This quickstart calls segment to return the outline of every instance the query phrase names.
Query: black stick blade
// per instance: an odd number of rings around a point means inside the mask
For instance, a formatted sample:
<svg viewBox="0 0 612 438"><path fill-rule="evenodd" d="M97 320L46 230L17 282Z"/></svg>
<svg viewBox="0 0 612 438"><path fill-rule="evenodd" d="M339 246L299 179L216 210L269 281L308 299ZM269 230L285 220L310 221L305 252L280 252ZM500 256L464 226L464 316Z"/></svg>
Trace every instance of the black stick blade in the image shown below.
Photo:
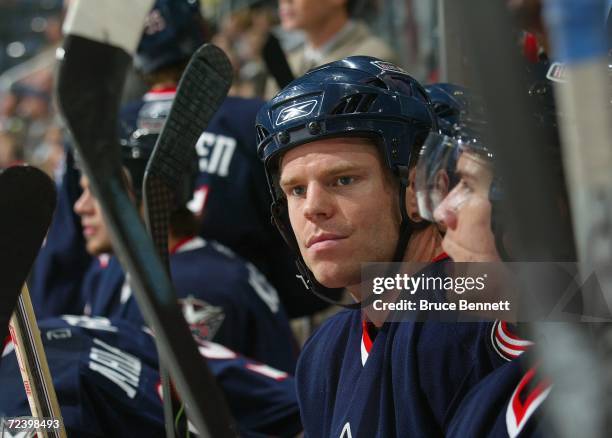
<svg viewBox="0 0 612 438"><path fill-rule="evenodd" d="M16 166L0 171L0 266L2 282L0 286L0 341L4 340L8 332L8 323L24 284L40 248L50 224L56 203L56 194L54 182L43 172L33 167L27 166Z"/></svg>
<svg viewBox="0 0 612 438"><path fill-rule="evenodd" d="M182 181L186 172L190 170L197 160L195 144L226 96L232 81L232 67L228 58L222 50L211 44L205 44L195 52L182 76L169 114L146 169L143 190L147 193L147 181L153 176L161 178L166 186L178 192L182 186ZM188 199L175 199L176 203L185 203Z"/></svg>
<svg viewBox="0 0 612 438"><path fill-rule="evenodd" d="M184 189L187 177L197 164L197 155L195 149L196 142L222 103L227 94L232 81L232 67L230 61L222 50L212 44L205 44L195 52L181 78L171 109L147 166L143 183L146 222L157 249L166 267L169 267L167 243L170 214L175 208L187 202L190 195Z"/></svg>
<svg viewBox="0 0 612 438"><path fill-rule="evenodd" d="M121 160L119 143L117 139L118 113L121 95L126 73L131 61L130 55L122 49L78 36L68 35L64 42L64 54L60 64L57 84L58 104L65 119L69 124L70 130L77 142L78 151L85 164L90 163L96 166L105 166L104 172L119 172ZM80 143L87 147L78 147Z"/></svg>

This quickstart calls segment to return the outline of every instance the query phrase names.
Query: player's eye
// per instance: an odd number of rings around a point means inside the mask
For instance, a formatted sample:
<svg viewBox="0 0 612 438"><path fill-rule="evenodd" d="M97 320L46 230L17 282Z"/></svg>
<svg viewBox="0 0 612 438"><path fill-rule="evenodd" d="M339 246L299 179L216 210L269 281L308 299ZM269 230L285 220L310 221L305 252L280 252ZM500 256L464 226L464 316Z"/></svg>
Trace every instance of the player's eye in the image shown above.
<svg viewBox="0 0 612 438"><path fill-rule="evenodd" d="M336 179L336 185L341 186L345 186L351 184L355 181L355 178L351 176L341 176Z"/></svg>
<svg viewBox="0 0 612 438"><path fill-rule="evenodd" d="M472 193L473 191L473 189L469 183L462 179L459 184L461 189L464 193Z"/></svg>
<svg viewBox="0 0 612 438"><path fill-rule="evenodd" d="M291 188L290 187L289 193L293 196L299 197L304 196L305 192L306 194L306 190L305 186L295 186Z"/></svg>

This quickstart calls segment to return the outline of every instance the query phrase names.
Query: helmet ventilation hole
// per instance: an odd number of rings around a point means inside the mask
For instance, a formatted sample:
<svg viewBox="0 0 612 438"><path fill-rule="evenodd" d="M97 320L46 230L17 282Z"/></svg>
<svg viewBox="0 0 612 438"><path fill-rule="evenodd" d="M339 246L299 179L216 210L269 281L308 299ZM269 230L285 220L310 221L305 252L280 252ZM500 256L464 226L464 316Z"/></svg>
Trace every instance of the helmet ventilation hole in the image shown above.
<svg viewBox="0 0 612 438"><path fill-rule="evenodd" d="M376 100L377 96L373 94L366 94L358 93L343 98L330 113L336 115L344 114L365 113L369 112L373 102Z"/></svg>
<svg viewBox="0 0 612 438"><path fill-rule="evenodd" d="M263 127L261 125L257 125L256 128L257 133L257 137L258 143L262 142L263 140L269 136L269 132Z"/></svg>

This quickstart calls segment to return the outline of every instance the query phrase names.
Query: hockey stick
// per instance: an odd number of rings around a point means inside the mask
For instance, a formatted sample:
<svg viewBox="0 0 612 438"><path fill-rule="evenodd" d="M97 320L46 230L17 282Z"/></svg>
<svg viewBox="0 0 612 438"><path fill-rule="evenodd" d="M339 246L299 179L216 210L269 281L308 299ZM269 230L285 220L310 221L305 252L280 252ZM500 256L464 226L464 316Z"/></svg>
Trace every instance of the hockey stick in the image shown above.
<svg viewBox="0 0 612 438"><path fill-rule="evenodd" d="M58 420L58 428L46 428L37 430L44 437L66 437L66 433L61 416L61 412L43 346L34 311L27 286L24 284L18 301L16 310L11 319L9 327L25 389L28 400L33 417Z"/></svg>
<svg viewBox="0 0 612 438"><path fill-rule="evenodd" d="M120 91L133 53L139 40L144 19L152 4L151 0L108 0L101 2L78 0L69 7L64 29L65 37L63 58L60 63L57 86L58 102L64 118L72 133L85 172L89 178L93 193L99 201L110 231L113 247L123 266L130 275L136 298L147 323L155 333L161 359L169 368L177 389L189 412L190 417L201 436L227 437L236 435L225 407L224 399L213 377L200 354L179 308L171 282L151 240L125 190L122 176L119 144L116 135Z"/></svg>
<svg viewBox="0 0 612 438"><path fill-rule="evenodd" d="M290 82L294 80L294 75L289 65L284 52L277 37L270 31L262 50L262 57L268 71L275 80L279 88L282 89L286 87Z"/></svg>
<svg viewBox="0 0 612 438"><path fill-rule="evenodd" d="M171 109L147 166L143 183L143 195L145 211L145 221L154 243L169 275L168 235L171 212L177 207L186 203L184 186L187 182L185 177L197 163L195 144L227 94L232 80L232 67L224 52L213 45L204 45L195 52L181 78ZM166 420L166 427L174 427L172 397L164 396L164 409ZM161 367L162 380L164 395L170 394L170 384L166 371ZM167 436L175 431L167 429Z"/></svg>
<svg viewBox="0 0 612 438"><path fill-rule="evenodd" d="M170 215L175 208L187 202L182 193L186 175L197 160L195 144L228 92L232 77L232 67L225 53L214 45L206 44L196 51L181 78L171 109L147 166L143 183L143 194L145 209L145 219L161 258L168 268L168 234Z"/></svg>
<svg viewBox="0 0 612 438"><path fill-rule="evenodd" d="M66 436L57 399L28 291L25 281L49 226L55 207L56 195L53 181L41 171L31 167L21 166L7 169L0 174L0 212L0 224L2 229L6 231L0 241L0 264L6 271L3 276L3 301L9 297L19 296L9 327L20 369L28 401L33 417L60 420L58 429L41 428L37 431L46 437L62 437Z"/></svg>

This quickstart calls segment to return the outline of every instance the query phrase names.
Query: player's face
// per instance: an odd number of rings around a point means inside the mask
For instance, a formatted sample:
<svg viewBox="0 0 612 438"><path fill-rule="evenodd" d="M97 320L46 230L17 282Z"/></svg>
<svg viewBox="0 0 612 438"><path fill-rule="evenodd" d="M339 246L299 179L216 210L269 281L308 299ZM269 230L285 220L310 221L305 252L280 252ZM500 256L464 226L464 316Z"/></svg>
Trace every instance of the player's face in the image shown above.
<svg viewBox="0 0 612 438"><path fill-rule="evenodd" d="M375 147L368 140L353 138L339 138L316 141L290 150L283 158L281 164L280 185L287 199L290 221L302 255L307 265L321 284L331 288L358 286L360 281L361 262L384 262L392 259L399 232L399 209L397 205L397 191L384 171Z"/></svg>
<svg viewBox="0 0 612 438"><path fill-rule="evenodd" d="M489 200L489 191L492 180L492 170L489 164L475 154L464 152L460 157L457 164L457 171L460 181L434 211L434 219L447 228L442 244L443 248L453 260L460 262L483 261L494 261L499 260L491 227L491 204Z"/></svg>
<svg viewBox="0 0 612 438"><path fill-rule="evenodd" d="M345 0L279 0L279 14L282 26L286 30L306 30L315 29L323 23L325 23L331 14L337 13L335 9L344 7Z"/></svg>
<svg viewBox="0 0 612 438"><path fill-rule="evenodd" d="M102 216L102 211L97 200L90 191L89 181L86 176L81 176L80 183L83 192L74 205L74 210L76 214L80 216L83 230L83 235L86 241L86 249L92 255L98 255L111 252L112 248L108 230Z"/></svg>

